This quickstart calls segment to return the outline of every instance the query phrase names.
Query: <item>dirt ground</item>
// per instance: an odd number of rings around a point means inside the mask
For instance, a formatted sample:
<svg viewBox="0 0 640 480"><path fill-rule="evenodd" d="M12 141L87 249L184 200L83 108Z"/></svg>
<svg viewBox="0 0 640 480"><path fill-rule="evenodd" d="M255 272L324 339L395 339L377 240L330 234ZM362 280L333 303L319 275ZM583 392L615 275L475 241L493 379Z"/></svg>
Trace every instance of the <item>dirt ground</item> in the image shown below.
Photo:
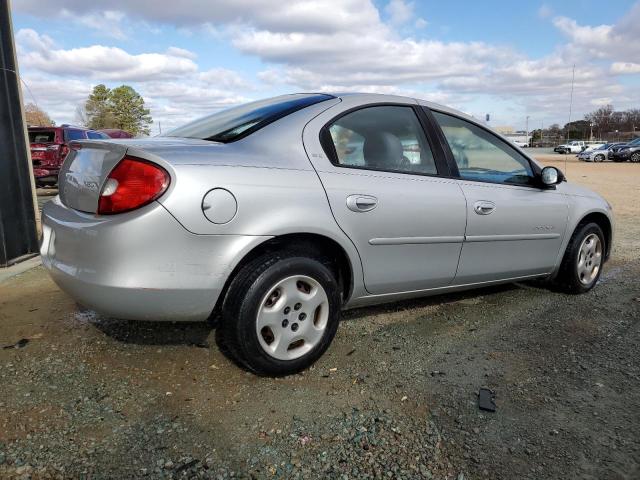
<svg viewBox="0 0 640 480"><path fill-rule="evenodd" d="M640 164L585 164L559 156L542 157L543 162L561 167L571 181L593 188L610 200L617 218L614 253L597 288L584 296L566 296L534 285L518 284L346 312L333 346L311 370L283 379L258 378L231 364L219 351L212 328L202 324L137 323L111 320L80 309L51 282L41 266L0 284L0 346L10 346L24 338L21 348L0 348L0 478L276 478L601 479L640 479L640 198ZM482 386L494 390L497 409L492 413L478 410L477 393Z"/></svg>

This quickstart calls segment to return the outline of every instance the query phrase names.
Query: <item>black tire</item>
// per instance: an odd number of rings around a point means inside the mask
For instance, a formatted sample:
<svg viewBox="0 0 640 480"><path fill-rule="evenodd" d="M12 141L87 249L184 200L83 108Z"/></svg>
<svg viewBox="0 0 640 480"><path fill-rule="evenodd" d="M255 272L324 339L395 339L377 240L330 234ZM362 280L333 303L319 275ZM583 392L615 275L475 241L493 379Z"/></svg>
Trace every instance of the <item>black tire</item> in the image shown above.
<svg viewBox="0 0 640 480"><path fill-rule="evenodd" d="M310 366L327 350L335 335L339 323L341 304L340 288L333 272L323 258L311 258L296 250L268 253L250 262L240 270L230 284L223 303L221 319L218 327L221 349L242 366L259 375L280 376L296 373ZM294 275L304 275L317 281L324 289L327 296L329 307L327 323L322 337L312 349L300 357L290 360L280 360L268 354L261 345L256 330L257 315L264 297L278 281Z"/></svg>
<svg viewBox="0 0 640 480"><path fill-rule="evenodd" d="M640 152L635 152L631 155L630 160L631 162L636 163L640 163Z"/></svg>
<svg viewBox="0 0 640 480"><path fill-rule="evenodd" d="M602 229L595 223L590 222L578 225L569 242L566 250L557 276L554 283L559 290L570 294L580 294L585 293L592 289L596 284L602 272L602 268L604 264L604 257L606 250L605 238ZM578 272L578 259L580 246L585 238L592 234L598 235L602 248L602 258L600 266L595 278L587 284L583 283L580 279Z"/></svg>
<svg viewBox="0 0 640 480"><path fill-rule="evenodd" d="M604 162L605 158L605 156L601 154L599 154L594 157L594 162Z"/></svg>

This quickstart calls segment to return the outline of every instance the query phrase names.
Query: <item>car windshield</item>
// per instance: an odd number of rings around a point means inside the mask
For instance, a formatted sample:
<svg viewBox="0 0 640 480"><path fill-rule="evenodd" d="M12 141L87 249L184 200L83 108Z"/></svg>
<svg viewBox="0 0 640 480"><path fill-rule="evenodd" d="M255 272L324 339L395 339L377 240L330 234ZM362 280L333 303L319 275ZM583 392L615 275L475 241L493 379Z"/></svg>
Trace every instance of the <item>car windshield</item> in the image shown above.
<svg viewBox="0 0 640 480"><path fill-rule="evenodd" d="M252 133L272 122L311 105L333 98L333 96L324 94L294 94L280 96L264 100L256 101L221 111L194 121L170 131L166 135L172 137L181 137L201 139L225 143L235 141Z"/></svg>
<svg viewBox="0 0 640 480"><path fill-rule="evenodd" d="M636 145L640 144L640 137L637 138L629 142L628 145Z"/></svg>

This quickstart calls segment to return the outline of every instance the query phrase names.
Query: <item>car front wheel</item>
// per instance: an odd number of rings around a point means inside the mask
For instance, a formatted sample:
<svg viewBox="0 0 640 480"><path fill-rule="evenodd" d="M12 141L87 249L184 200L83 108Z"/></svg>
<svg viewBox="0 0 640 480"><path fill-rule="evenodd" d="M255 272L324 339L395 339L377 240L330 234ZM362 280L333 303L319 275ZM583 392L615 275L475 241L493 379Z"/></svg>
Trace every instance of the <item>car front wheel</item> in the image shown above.
<svg viewBox="0 0 640 480"><path fill-rule="evenodd" d="M276 376L296 373L310 366L327 350L338 328L341 300L340 290L334 274L322 259L306 257L301 252L273 252L248 263L238 273L230 285L223 306L221 328L223 346L234 360L255 373Z"/></svg>
<svg viewBox="0 0 640 480"><path fill-rule="evenodd" d="M595 156L594 159L595 162L604 162L605 158L604 155L599 154Z"/></svg>
<svg viewBox="0 0 640 480"><path fill-rule="evenodd" d="M595 286L601 274L604 261L605 251L604 235L601 228L595 223L586 223L577 227L568 244L556 281L557 286L564 292L574 294L586 293Z"/></svg>
<svg viewBox="0 0 640 480"><path fill-rule="evenodd" d="M630 161L634 163L640 163L640 152L636 152L632 154L630 158Z"/></svg>

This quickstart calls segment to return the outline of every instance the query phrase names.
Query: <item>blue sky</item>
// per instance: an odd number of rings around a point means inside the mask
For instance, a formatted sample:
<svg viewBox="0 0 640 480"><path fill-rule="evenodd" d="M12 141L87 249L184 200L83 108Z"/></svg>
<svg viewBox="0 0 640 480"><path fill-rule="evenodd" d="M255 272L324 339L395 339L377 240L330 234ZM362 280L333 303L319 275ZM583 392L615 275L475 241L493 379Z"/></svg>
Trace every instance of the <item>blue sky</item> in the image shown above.
<svg viewBox="0 0 640 480"><path fill-rule="evenodd" d="M29 88L24 97L47 110L58 123L75 121L76 111L95 84L132 84L144 97L156 122L153 129L167 128L212 111L252 99L285 92L319 90L349 90L404 94L444 103L480 117L490 112L493 125L510 125L522 129L528 115L531 127L567 122L572 66L576 64L574 119L608 102L620 109L640 107L640 2L621 1L506 2L323 0L283 3L266 0L185 0L171 3L148 0L50 0L13 0L13 18L22 76Z"/></svg>

